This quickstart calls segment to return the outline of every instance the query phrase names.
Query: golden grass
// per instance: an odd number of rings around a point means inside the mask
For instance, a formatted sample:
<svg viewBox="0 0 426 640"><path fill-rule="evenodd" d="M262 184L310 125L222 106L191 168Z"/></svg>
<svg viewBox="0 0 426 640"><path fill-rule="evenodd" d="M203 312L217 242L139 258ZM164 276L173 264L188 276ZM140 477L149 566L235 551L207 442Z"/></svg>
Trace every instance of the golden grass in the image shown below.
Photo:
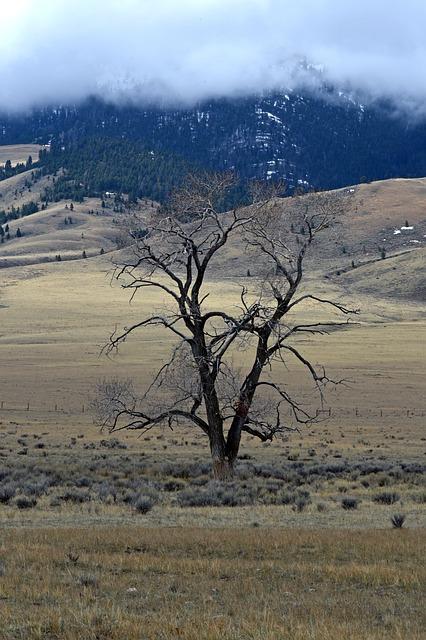
<svg viewBox="0 0 426 640"><path fill-rule="evenodd" d="M0 640L110 640L157 639L304 640L423 639L426 625L422 605L425 508L411 497L422 489L416 480L393 480L389 490L400 492L401 502L390 507L371 502L381 485L366 487L349 476L310 484L312 502L299 514L290 506L257 504L247 507L178 507L169 494L145 516L136 514L129 505L97 502L53 507L49 502L62 485L40 497L34 509L20 510L13 504L0 506ZM151 313L163 305L161 296L148 294L128 306L128 296L110 282L111 265L106 256L79 261L4 269L0 286L0 357L3 372L0 417L0 461L14 469L51 470L63 473L66 487L93 467L97 482L110 481L122 455L128 458L126 472L137 474L139 461L147 461L146 478L159 479L149 465L159 461L184 464L208 459L208 446L201 435L186 427L167 436L155 433L141 439L123 432L119 437L129 448L121 453L100 448L101 435L87 412L88 395L99 377L134 377L137 388L143 390L174 344L168 335L154 330L134 336L112 361L98 356L111 331ZM366 266L355 301L353 281L329 282L316 270L308 275L319 295L327 293L363 309L360 326L299 343L314 361L326 364L331 377L353 380L349 387L340 387L326 400L333 410L331 420L268 447L246 437L240 450L262 465L278 465L293 460L303 464L346 461L420 462L425 452L426 374L425 305L367 296L366 291L376 292L377 272L387 288L393 277L387 260L378 269ZM44 245L33 236L45 220L50 252L66 251L68 240L59 228L64 205L56 205L47 214L22 220L29 229L22 256L38 261ZM239 248L233 246L227 259L217 265L210 291L227 309L237 300L244 277L230 278L230 265L241 265ZM377 226L397 223L404 210L400 202L387 221L378 215L393 198L395 186L378 183L360 188L376 199ZM77 206L75 215L95 249L107 236L103 224ZM276 370L277 379L305 395L312 391L298 367ZM407 529L392 531L389 517L399 510L407 515ZM350 494L362 499L357 511L342 510L341 498ZM316 317L314 305L306 305L301 316L305 321ZM69 251L80 251L81 228L72 239ZM424 201L424 182L414 184L418 201ZM28 451L25 459L17 455L24 434ZM246 353L235 353L235 364L246 365ZM17 258L11 243L7 252ZM402 260L409 269L412 258ZM406 194L414 186L403 185ZM42 440L44 449L34 447Z"/></svg>
<svg viewBox="0 0 426 640"><path fill-rule="evenodd" d="M120 328L158 310L163 303L163 297L147 292L129 305L127 294L116 285L111 286L111 264L105 256L89 260L2 270L0 355L7 374L3 382L1 397L8 407L23 408L29 401L33 409L47 409L37 415L38 420L48 418L47 408L52 410L56 404L68 411L75 410L76 418L95 381L104 376L133 377L140 388L145 387L153 373L169 354L174 342L172 335L160 330L141 331L123 346L118 357L111 360L99 356L100 349L116 326ZM327 365L330 376L354 381L347 387L341 387L330 394L327 402L333 407L342 409L337 417L361 429L368 411L373 412L379 425L387 426L380 418L380 409L384 409L386 418L393 422L392 411L398 413L401 429L405 428L407 409L419 414L408 419L424 425L421 414L426 409L423 392L426 385L426 355L424 306L359 297L351 303L362 308L361 325L348 330L335 332L328 336L299 341L300 346L314 361ZM209 284L213 299L220 297L223 305L228 308L239 301L240 286L246 279L216 281ZM285 384L292 384L304 393L310 393L312 386L299 368L289 361L290 373L282 368L276 375ZM306 305L299 318L312 321L316 312L313 305ZM336 298L351 302L351 298L333 285L328 285ZM325 284L319 280L315 286L320 296L326 292ZM246 353L236 353L235 362L245 365ZM344 408L349 411L346 419L342 412ZM360 416L354 415L358 407Z"/></svg>
<svg viewBox="0 0 426 640"><path fill-rule="evenodd" d="M11 160L12 166L14 166L19 163L26 163L26 162L31 154L34 163L38 161L38 153L44 147L36 144L22 144L20 145L0 145L0 166L5 164L7 160Z"/></svg>
<svg viewBox="0 0 426 640"><path fill-rule="evenodd" d="M118 527L110 529L13 530L2 533L0 555L4 574L0 582L1 620L0 639L124 640L184 638L188 640L239 639L265 640L292 639L350 640L373 639L419 639L424 637L426 619L422 600L425 576L423 562L425 550L425 535L408 531L360 532L326 532L280 529L203 530L197 529L147 529Z"/></svg>
<svg viewBox="0 0 426 640"><path fill-rule="evenodd" d="M369 233L379 232L385 227L399 227L405 224L406 219L411 224L417 224L424 220L424 206L426 198L426 178L417 178L413 179L401 179L383 180L357 186L356 198L356 214L351 216L351 226L356 236L365 236Z"/></svg>
<svg viewBox="0 0 426 640"><path fill-rule="evenodd" d="M84 204L75 204L72 211L68 208L70 203L61 202L52 204L46 209L32 215L9 222L11 239L1 245L0 254L0 267L18 267L50 261L54 261L57 255L61 256L62 261L81 259L84 250L88 258L99 255L101 250L109 252L117 249L117 238L123 233L115 222L115 215L112 210L102 210L100 199L91 198L85 200ZM49 185L44 177L40 183L36 183L36 188L41 189ZM16 239L16 229L21 229L22 237ZM72 224L65 224L65 219L72 218ZM28 200L32 193L27 192L24 197ZM11 204L17 205L12 199Z"/></svg>

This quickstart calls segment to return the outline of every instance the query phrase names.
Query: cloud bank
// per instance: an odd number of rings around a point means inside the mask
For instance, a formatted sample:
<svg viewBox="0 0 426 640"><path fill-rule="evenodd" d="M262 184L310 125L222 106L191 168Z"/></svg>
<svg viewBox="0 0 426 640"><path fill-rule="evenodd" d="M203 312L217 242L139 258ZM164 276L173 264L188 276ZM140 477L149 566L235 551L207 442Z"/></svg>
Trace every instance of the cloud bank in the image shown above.
<svg viewBox="0 0 426 640"><path fill-rule="evenodd" d="M151 101L162 104L190 104L207 98L242 95L280 88L298 89L313 81L310 74L300 63L306 61L320 69L326 81L378 98L392 98L416 110L426 110L426 0L263 0L15 0L2 8L0 15L0 109L17 110L45 104L75 102L94 94L117 100Z"/></svg>

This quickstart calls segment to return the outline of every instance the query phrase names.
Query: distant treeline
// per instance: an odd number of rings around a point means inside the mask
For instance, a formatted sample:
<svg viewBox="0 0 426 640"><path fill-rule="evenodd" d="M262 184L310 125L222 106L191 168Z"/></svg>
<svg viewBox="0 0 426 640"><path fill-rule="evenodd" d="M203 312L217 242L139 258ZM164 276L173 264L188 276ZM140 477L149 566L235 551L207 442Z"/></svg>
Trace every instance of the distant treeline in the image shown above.
<svg viewBox="0 0 426 640"><path fill-rule="evenodd" d="M31 169L35 166L31 155L25 163L19 163L14 166L12 165L11 160L7 160L4 166L0 166L0 181L13 177L19 174Z"/></svg>
<svg viewBox="0 0 426 640"><path fill-rule="evenodd" d="M188 174L202 170L200 166L189 162L174 154L148 150L140 143L117 138L93 137L81 142L70 143L66 146L58 142L52 142L50 153L44 150L39 153L40 165L44 173L55 176L51 186L46 189L43 198L46 202L69 200L80 202L86 197L102 197L108 192L127 195L130 202L135 202L139 198L145 198L164 203L172 191L182 185ZM249 202L246 182L241 181L232 190L221 208L228 209L237 204ZM58 174L62 168L64 173Z"/></svg>
<svg viewBox="0 0 426 640"><path fill-rule="evenodd" d="M64 174L57 177L54 183L46 190L45 201L57 201L65 199L80 201L87 196L96 196L101 197L108 191L128 195L130 200L135 202L137 198L147 198L163 202L173 188L177 187L191 169L189 164L177 156L147 150L140 144L128 141L98 137L94 137L81 142L64 146L59 142L53 142L49 153L45 151L40 151L40 162L44 173L56 175L60 169L64 169Z"/></svg>
<svg viewBox="0 0 426 640"><path fill-rule="evenodd" d="M103 199L108 192L114 193L117 211L122 210L119 205L123 203L121 196L125 193L130 204L141 198L151 199L165 204L172 190L181 186L188 174L202 170L198 165L192 164L173 154L147 150L141 143L106 137L92 137L81 141L64 143L59 140L52 141L50 152L41 149L36 165L30 157L26 165L18 165L25 170L36 166L38 171L33 171L31 179L33 183L43 175L52 176L49 185L41 195L40 203L33 202L17 207L12 207L10 211L0 210L0 224L34 213L47 207L49 203L67 200L82 202L85 197L98 197ZM248 204L250 200L247 187L247 181L239 181L233 188L224 201L220 203L220 209L227 210L238 204ZM8 172L14 170L8 162ZM24 185L29 188L31 183Z"/></svg>

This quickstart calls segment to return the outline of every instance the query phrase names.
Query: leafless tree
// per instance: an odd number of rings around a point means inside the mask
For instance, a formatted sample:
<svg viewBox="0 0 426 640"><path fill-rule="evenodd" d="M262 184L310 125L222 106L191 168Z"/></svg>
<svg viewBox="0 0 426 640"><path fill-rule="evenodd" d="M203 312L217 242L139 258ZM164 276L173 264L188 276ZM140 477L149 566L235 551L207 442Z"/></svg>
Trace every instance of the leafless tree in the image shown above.
<svg viewBox="0 0 426 640"><path fill-rule="evenodd" d="M133 296L151 288L161 291L172 304L164 306L163 312L146 318L112 335L106 349L110 354L133 333L147 327L160 327L175 335L176 345L168 362L164 363L142 398L138 398L129 381L108 381L99 385L97 404L101 424L112 432L122 429L147 431L157 425L192 424L209 438L214 476L221 479L231 478L243 434L249 434L265 442L285 432L313 422L316 418L306 405L277 383L273 376L275 364L292 358L303 367L322 399L324 386L332 382L324 371L304 356L295 342L296 336L322 333L348 323L352 311L341 304L301 288L308 252L318 236L336 222L346 209L348 196L342 192L307 194L291 198L277 198L273 189L254 185L252 205L221 214L220 206L233 184L233 177L226 173L190 176L183 188L173 194L166 213L154 212L150 219L144 221L145 235L136 230L131 256L117 269L115 276ZM209 296L209 279L214 261L232 246L249 251L258 272L254 278L245 278L233 311ZM294 321L298 307L308 300L322 307L328 307L342 316L338 321ZM232 364L237 349L244 349L244 365L240 370Z"/></svg>

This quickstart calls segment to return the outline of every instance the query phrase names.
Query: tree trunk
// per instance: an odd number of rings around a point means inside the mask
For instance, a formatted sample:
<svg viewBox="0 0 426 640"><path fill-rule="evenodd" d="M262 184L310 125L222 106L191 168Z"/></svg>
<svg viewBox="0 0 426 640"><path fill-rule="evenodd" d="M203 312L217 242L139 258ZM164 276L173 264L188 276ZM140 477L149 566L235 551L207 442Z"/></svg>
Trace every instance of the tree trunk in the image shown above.
<svg viewBox="0 0 426 640"><path fill-rule="evenodd" d="M216 432L211 434L210 439L210 445L212 461L212 464L214 479L220 481L227 481L232 479L234 474L233 463L226 455L226 449L225 442L222 435Z"/></svg>
<svg viewBox="0 0 426 640"><path fill-rule="evenodd" d="M233 479L234 475L234 468L232 462L225 458L221 459L212 457L212 462L214 479L223 482L229 481Z"/></svg>
<svg viewBox="0 0 426 640"><path fill-rule="evenodd" d="M226 442L226 455L231 464L233 465L238 455L241 439L241 433L244 422L247 416L237 415L234 418L230 428L228 434Z"/></svg>

